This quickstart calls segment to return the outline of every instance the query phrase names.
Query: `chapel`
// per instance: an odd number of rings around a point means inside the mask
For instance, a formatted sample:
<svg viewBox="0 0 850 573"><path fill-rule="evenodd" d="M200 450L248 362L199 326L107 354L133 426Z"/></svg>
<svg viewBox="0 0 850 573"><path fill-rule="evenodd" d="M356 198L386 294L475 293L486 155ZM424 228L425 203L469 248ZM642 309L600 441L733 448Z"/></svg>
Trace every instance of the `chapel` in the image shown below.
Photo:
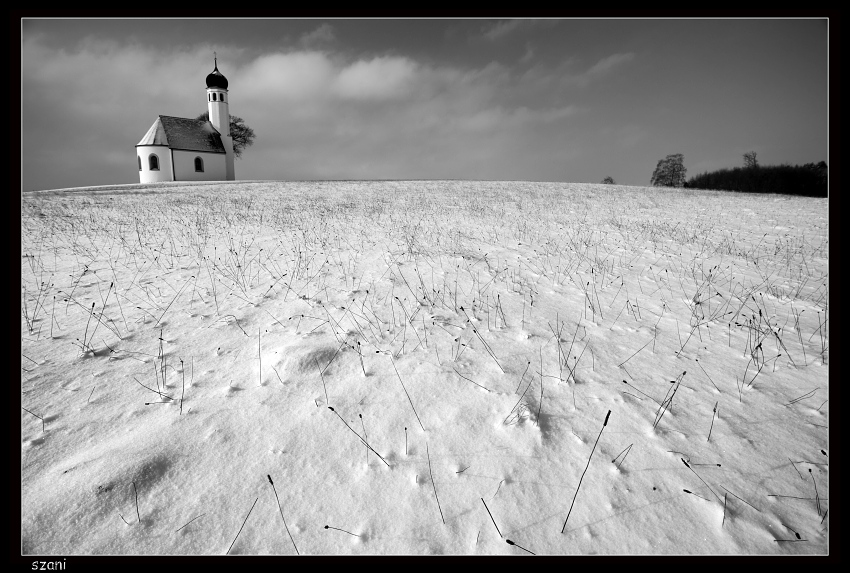
<svg viewBox="0 0 850 573"><path fill-rule="evenodd" d="M206 93L208 101L209 121L160 115L136 146L140 183L148 183L167 181L200 181L235 180L233 142L230 132L228 81L217 67L217 58L214 58L214 69L206 78Z"/></svg>

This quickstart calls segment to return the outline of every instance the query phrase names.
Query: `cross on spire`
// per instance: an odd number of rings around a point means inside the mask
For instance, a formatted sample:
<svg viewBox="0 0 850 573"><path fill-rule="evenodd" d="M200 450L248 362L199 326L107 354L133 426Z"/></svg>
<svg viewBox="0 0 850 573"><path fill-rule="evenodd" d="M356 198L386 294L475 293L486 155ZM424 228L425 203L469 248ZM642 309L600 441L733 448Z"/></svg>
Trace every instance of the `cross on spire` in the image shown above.
<svg viewBox="0 0 850 573"><path fill-rule="evenodd" d="M215 67L217 70L217 55L215 51L214 52L214 59Z"/></svg>

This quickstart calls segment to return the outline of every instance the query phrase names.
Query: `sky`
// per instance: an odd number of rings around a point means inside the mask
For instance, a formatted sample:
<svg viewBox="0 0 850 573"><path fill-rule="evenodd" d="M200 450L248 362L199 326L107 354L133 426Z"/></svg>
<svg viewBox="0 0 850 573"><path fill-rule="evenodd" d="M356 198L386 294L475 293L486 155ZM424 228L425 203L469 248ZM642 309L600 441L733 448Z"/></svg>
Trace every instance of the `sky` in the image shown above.
<svg viewBox="0 0 850 573"><path fill-rule="evenodd" d="M588 19L502 20L472 19L393 20L385 19L22 19L21 24L22 190L31 190L139 182L134 148L159 115L194 117L206 111L205 77L213 68L213 52L218 53L218 68L229 80L230 112L256 131L255 142L236 163L236 177L241 180L444 179L598 182L608 176L623 185L648 185L657 162L668 154L683 153L688 176L743 165L742 153L755 150L761 165L828 161L828 22L824 19L648 19L592 20Z"/></svg>

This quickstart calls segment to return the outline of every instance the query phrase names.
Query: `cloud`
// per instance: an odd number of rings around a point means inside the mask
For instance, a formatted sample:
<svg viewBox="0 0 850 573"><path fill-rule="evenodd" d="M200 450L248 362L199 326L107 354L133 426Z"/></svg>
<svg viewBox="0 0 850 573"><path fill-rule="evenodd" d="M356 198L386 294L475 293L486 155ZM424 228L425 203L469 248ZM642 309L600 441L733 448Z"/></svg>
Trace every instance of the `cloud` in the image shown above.
<svg viewBox="0 0 850 573"><path fill-rule="evenodd" d="M258 139L236 164L240 178L268 179L377 178L515 178L532 164L549 169L560 164L570 144L566 129L577 108L562 96L553 97L544 82L527 82L524 76L497 62L475 68L438 64L397 55L358 57L343 52L301 49L219 61L219 68L229 80L230 110L255 130ZM175 50L93 41L62 49L50 49L36 38L24 38L22 58L24 189L37 189L113 183L128 183L138 180L133 148L159 114L193 118L206 110L205 80L212 46L201 45ZM233 47L217 45L219 53L237 54Z"/></svg>
<svg viewBox="0 0 850 573"><path fill-rule="evenodd" d="M552 86L558 85L562 88L579 87L584 88L608 76L615 70L623 66L635 58L635 53L616 53L599 60L590 67L582 71L575 70L579 65L578 58L566 58L555 68L540 65L531 67L525 74L528 80L539 83L546 83Z"/></svg>
<svg viewBox="0 0 850 573"><path fill-rule="evenodd" d="M231 81L231 85L239 85L242 92L252 101L267 101L271 97L310 105L334 99L362 101L381 101L402 98L408 94L417 77L418 67L414 61L403 57L378 57L366 60L362 59L347 63L341 58L317 51L299 51L264 55L251 62L238 72Z"/></svg>
<svg viewBox="0 0 850 573"><path fill-rule="evenodd" d="M302 35L299 40L299 45L308 48L316 47L333 43L336 39L333 26L327 23L324 23L316 29Z"/></svg>
<svg viewBox="0 0 850 573"><path fill-rule="evenodd" d="M613 69L634 59L634 53L617 53L602 59L599 61L586 72L586 76L589 78L595 78L606 74Z"/></svg>
<svg viewBox="0 0 850 573"><path fill-rule="evenodd" d="M480 37L490 41L498 41L510 35L518 30L529 28L536 26L553 26L558 24L559 19L513 19L509 20L500 20L485 24L479 31Z"/></svg>
<svg viewBox="0 0 850 573"><path fill-rule="evenodd" d="M314 51L298 51L294 52L263 55L239 69L230 81L230 89L236 89L251 101L265 101L271 98L286 101L300 102L328 98L329 89L337 73L333 63L325 53Z"/></svg>
<svg viewBox="0 0 850 573"><path fill-rule="evenodd" d="M414 82L417 70L416 64L411 59L400 57L379 57L366 61L361 59L339 71L334 84L334 92L344 98L358 100L379 100L400 98L406 95Z"/></svg>
<svg viewBox="0 0 850 573"><path fill-rule="evenodd" d="M500 21L493 24L486 25L482 30L482 35L493 42L511 33L524 24L527 20L515 19L514 20Z"/></svg>

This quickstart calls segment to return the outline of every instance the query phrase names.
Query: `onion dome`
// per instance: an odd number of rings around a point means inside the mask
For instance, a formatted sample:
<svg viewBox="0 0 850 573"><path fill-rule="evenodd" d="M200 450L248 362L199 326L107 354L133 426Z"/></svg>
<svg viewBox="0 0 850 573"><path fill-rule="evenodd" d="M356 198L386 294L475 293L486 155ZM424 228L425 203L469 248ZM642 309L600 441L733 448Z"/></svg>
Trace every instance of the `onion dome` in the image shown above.
<svg viewBox="0 0 850 573"><path fill-rule="evenodd" d="M206 84L207 88L212 88L227 89L228 85L228 82L224 75L217 69L217 60L216 62L214 71L207 75L206 80Z"/></svg>

